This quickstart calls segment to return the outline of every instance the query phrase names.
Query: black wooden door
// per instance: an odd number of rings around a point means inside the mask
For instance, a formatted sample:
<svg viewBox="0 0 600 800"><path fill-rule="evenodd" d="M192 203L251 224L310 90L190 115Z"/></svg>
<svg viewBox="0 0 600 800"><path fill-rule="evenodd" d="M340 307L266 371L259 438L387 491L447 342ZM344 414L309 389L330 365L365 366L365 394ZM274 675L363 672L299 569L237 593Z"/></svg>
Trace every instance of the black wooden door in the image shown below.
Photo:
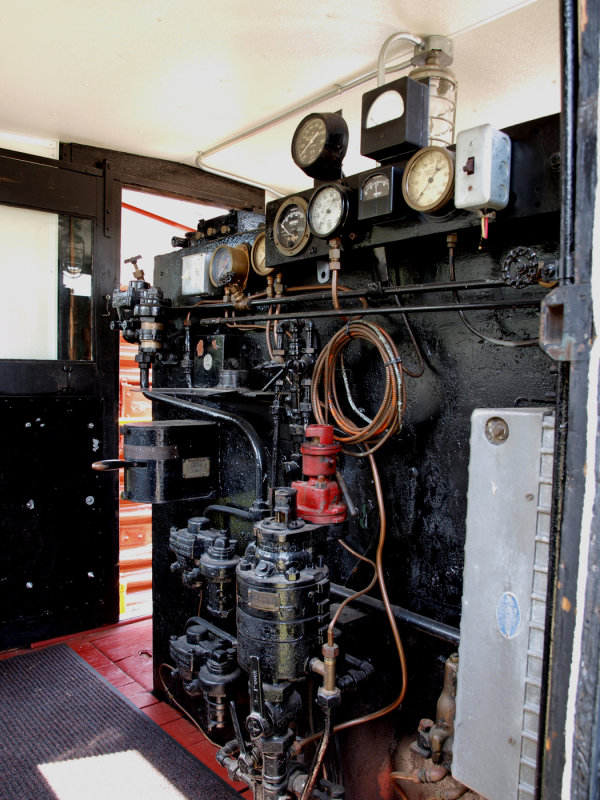
<svg viewBox="0 0 600 800"><path fill-rule="evenodd" d="M120 183L106 180L104 172L1 150L0 155L0 477L0 512L2 520L0 571L0 648L12 647L116 621L118 617L118 527L116 478L91 470L92 461L115 456L117 449L118 342L111 329L106 302L118 282ZM105 212L117 209L114 221Z"/></svg>

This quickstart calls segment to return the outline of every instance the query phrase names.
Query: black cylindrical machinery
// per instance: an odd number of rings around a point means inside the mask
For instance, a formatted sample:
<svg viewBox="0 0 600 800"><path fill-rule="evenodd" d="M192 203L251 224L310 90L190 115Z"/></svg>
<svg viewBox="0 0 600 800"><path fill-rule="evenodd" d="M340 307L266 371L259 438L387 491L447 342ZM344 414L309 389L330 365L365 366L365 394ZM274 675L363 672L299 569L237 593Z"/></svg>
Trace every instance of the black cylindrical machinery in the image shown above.
<svg viewBox="0 0 600 800"><path fill-rule="evenodd" d="M292 681L304 677L307 662L324 641L329 620L329 587L328 570L316 553L316 543L325 530L323 525L310 524L296 518L296 491L288 488L275 489L275 515L256 524L254 530L256 542L249 545L237 569L238 597L237 610L238 658L241 667L250 673L252 656L259 658L262 679L269 682Z"/></svg>
<svg viewBox="0 0 600 800"><path fill-rule="evenodd" d="M240 559L235 554L235 541L229 539L225 532L221 532L208 547L200 559L200 573L206 582L207 594L207 610L213 616L222 620L226 620L235 607L235 571Z"/></svg>
<svg viewBox="0 0 600 800"><path fill-rule="evenodd" d="M227 703L235 694L237 683L241 673L236 661L235 639L204 620L194 616L187 624L185 635L178 637L172 635L169 647L171 657L177 666L175 671L181 679L184 691L192 697L202 697L204 701L204 723L209 730L223 728L227 721Z"/></svg>

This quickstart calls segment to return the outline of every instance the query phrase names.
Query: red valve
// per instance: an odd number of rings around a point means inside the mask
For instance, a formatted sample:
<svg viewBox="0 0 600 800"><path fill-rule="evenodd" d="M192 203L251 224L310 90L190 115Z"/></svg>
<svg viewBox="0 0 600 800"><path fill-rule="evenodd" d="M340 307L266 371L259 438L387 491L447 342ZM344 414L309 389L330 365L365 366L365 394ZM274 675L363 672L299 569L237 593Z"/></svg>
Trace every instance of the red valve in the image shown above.
<svg viewBox="0 0 600 800"><path fill-rule="evenodd" d="M347 517L347 507L341 496L341 490L334 476L337 468L337 455L342 449L339 443L334 442L332 425L308 425L305 431L305 441L301 447L303 470L303 474L308 477L308 481L294 481L291 487L297 490L297 500L298 516L306 521L317 524L332 524L344 521Z"/></svg>

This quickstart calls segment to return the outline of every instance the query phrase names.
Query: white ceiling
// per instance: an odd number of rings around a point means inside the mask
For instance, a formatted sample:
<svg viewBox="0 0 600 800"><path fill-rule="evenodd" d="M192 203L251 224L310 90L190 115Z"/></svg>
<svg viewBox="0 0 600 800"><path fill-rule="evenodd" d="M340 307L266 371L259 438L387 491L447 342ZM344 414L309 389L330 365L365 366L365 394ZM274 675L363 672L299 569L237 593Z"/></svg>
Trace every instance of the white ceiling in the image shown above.
<svg viewBox="0 0 600 800"><path fill-rule="evenodd" d="M560 110L558 0L318 0L102 0L21 0L17 3L0 4L0 130L101 146L194 164L196 154L323 90L375 68L380 48L387 36L399 30L452 36L455 52L453 68L458 78L457 130L484 122L503 126ZM288 193L312 184L290 160L291 133L305 113L207 159L208 165L238 173ZM349 175L373 164L358 154L360 97L374 82L321 105L320 110L342 110L350 126L350 148L344 167ZM393 62L413 50L399 43L389 51Z"/></svg>

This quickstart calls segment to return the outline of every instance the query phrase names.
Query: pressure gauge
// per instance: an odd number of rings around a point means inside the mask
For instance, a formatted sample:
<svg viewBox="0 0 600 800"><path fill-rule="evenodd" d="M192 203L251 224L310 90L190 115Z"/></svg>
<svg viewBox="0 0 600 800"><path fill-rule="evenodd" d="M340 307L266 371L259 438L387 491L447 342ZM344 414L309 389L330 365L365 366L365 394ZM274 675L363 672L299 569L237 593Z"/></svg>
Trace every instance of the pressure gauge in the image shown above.
<svg viewBox="0 0 600 800"><path fill-rule="evenodd" d="M329 184L317 188L310 199L308 207L308 220L311 233L320 238L330 238L340 234L348 216L349 202L347 190L336 184Z"/></svg>
<svg viewBox="0 0 600 800"><path fill-rule="evenodd" d="M408 162L405 168L402 183L402 190L405 201L413 209L420 212L434 212L444 207L452 197L454 186L454 155L443 147L431 146L418 151Z"/></svg>
<svg viewBox="0 0 600 800"><path fill-rule="evenodd" d="M266 236L264 231L259 233L252 246L250 257L252 267L258 275L265 277L272 273L273 269L274 268L266 266Z"/></svg>
<svg viewBox="0 0 600 800"><path fill-rule="evenodd" d="M346 122L339 113L311 113L300 122L294 134L291 147L292 157L295 163L310 177L322 180L333 180L341 176L341 167L348 145L348 128Z"/></svg>
<svg viewBox="0 0 600 800"><path fill-rule="evenodd" d="M211 258L209 269L210 279L212 283L215 287L222 287L229 284L236 284L243 289L247 282L249 270L249 254L247 245L242 244L235 247L231 247L227 245L222 245L216 248Z"/></svg>
<svg viewBox="0 0 600 800"><path fill-rule="evenodd" d="M310 236L307 218L307 203L305 199L299 196L290 196L283 201L275 216L273 233L275 245L280 253L287 256L292 256L302 251L306 245Z"/></svg>
<svg viewBox="0 0 600 800"><path fill-rule="evenodd" d="M400 217L405 209L402 201L401 188L401 180L402 172L398 168L390 166L383 166L375 170L371 170L359 176L358 220L376 219L380 222L388 219Z"/></svg>

